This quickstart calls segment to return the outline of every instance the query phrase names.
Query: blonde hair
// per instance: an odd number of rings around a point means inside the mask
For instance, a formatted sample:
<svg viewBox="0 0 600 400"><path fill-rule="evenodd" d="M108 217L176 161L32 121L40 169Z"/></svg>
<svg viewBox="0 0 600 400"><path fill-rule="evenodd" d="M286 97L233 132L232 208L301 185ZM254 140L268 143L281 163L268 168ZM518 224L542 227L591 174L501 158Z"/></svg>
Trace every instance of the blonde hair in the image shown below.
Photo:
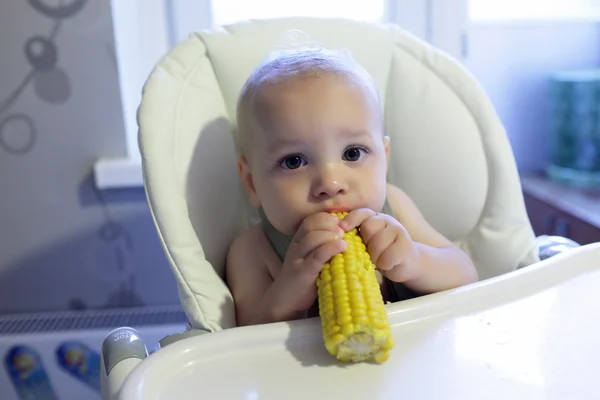
<svg viewBox="0 0 600 400"><path fill-rule="evenodd" d="M244 85L238 98L237 109L237 126L239 146L241 153L246 148L248 139L251 133L261 129L259 122L255 116L254 100L264 88L284 82L311 76L327 75L342 76L348 78L362 86L379 105L380 98L372 78L366 70L355 61L348 50L327 50L321 44L310 39L304 32L293 30L285 33L283 39L267 57L250 75Z"/></svg>

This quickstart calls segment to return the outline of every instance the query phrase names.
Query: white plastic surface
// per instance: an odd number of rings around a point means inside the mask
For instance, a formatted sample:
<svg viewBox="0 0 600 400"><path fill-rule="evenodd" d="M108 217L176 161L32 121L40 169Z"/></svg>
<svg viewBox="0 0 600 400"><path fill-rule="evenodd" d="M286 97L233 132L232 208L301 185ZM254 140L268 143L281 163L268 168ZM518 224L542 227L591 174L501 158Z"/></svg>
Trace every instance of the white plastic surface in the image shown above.
<svg viewBox="0 0 600 400"><path fill-rule="evenodd" d="M39 354L43 368L49 379L57 399L62 400L100 400L101 396L97 391L67 373L57 364L56 349L66 341L77 341L87 346L100 356L102 343L105 337L113 329L107 328L99 328L91 330L79 330L27 333L29 334L18 333L6 335L0 335L0 382L0 400L25 400L17 392L11 381L5 366L5 357L8 351L15 345L24 345L32 349ZM166 325L143 326L134 326L139 332L149 351L154 351L159 340L168 335L185 330L185 324L164 324Z"/></svg>
<svg viewBox="0 0 600 400"><path fill-rule="evenodd" d="M579 399L599 399L600 390L600 243L582 247L521 270L466 287L388 306L396 346L387 362L381 365L367 364L343 365L332 359L323 347L318 319L233 329L180 341L156 352L136 368L126 381L120 398L130 400L153 399L323 399L327 398L356 399Z"/></svg>
<svg viewBox="0 0 600 400"><path fill-rule="evenodd" d="M128 358L116 364L111 371L111 372L103 383L102 390L102 400L113 399L122 386L124 381L134 368L140 364L142 360L138 358ZM102 373L105 374L104 366L102 364Z"/></svg>

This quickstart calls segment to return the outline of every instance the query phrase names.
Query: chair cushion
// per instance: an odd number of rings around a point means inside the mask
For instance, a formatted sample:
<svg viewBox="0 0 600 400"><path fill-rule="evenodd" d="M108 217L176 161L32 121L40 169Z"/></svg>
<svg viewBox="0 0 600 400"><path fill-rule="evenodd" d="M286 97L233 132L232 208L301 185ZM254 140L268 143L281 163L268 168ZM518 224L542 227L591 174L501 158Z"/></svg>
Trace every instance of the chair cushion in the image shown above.
<svg viewBox="0 0 600 400"><path fill-rule="evenodd" d="M250 73L269 53L287 29L300 29L330 49L348 49L354 57L373 77L382 99L387 132L391 139L391 156L388 180L405 190L415 201L429 222L472 256L482 280L537 261L534 236L525 210L517 169L508 139L491 103L472 76L456 61L395 25L383 25L336 19L287 18L272 20L253 20L194 34L178 45L161 60L147 81L139 111L140 138L147 194L155 221L178 284L181 301L192 326L215 330L235 326L231 295L223 280L225 256L229 243L239 231L258 220L247 202L236 175L234 131L237 96Z"/></svg>

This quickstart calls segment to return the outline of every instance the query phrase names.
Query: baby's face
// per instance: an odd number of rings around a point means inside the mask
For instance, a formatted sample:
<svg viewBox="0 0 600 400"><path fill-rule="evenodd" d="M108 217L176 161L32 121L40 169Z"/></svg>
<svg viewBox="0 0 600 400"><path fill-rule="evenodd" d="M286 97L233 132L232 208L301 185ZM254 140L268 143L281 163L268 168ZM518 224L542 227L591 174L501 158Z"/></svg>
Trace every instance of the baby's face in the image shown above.
<svg viewBox="0 0 600 400"><path fill-rule="evenodd" d="M323 76L319 78L307 77L275 85L265 89L256 102L256 113L263 130L252 135L247 153L248 166L240 163L242 179L254 205L262 207L270 222L279 230L292 235L306 217L317 212L340 212L365 207L378 211L382 209L386 195L386 180L388 153L388 139L384 135L375 100L370 98L365 89L353 84L346 78L338 76Z"/></svg>

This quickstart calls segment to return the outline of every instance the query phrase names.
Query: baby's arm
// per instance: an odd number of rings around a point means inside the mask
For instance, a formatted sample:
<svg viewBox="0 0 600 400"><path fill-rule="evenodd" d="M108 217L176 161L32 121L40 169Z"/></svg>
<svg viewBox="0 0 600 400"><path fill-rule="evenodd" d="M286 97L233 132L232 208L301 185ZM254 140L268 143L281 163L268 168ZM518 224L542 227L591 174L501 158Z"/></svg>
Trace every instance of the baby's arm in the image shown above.
<svg viewBox="0 0 600 400"><path fill-rule="evenodd" d="M392 185L388 185L388 199L397 219L404 227L410 236L418 253L419 265L416 269L420 272L411 279L404 281L405 285L415 291L422 293L432 293L465 285L477 281L477 273L474 265L466 253L455 246L446 238L438 232L428 223L412 200L400 189ZM393 270L392 276L387 276L394 281Z"/></svg>
<svg viewBox="0 0 600 400"><path fill-rule="evenodd" d="M276 298L276 294L273 288L273 280L267 268L264 257L264 246L256 229L251 229L234 240L228 252L226 264L226 271L227 283L235 301L236 321L238 326L261 324L295 319L295 313L282 314L276 307L282 302Z"/></svg>
<svg viewBox="0 0 600 400"><path fill-rule="evenodd" d="M228 253L226 268L228 283L236 305L236 317L238 325L247 325L292 320L297 318L299 314L307 310L314 302L317 296L316 281L325 263L333 256L347 249L347 243L341 238L344 232L339 225L340 221L337 217L325 212L321 212L309 216L302 221L289 247L279 272L275 277L271 275L267 267L266 256L274 253L260 227L254 227L234 241Z"/></svg>

